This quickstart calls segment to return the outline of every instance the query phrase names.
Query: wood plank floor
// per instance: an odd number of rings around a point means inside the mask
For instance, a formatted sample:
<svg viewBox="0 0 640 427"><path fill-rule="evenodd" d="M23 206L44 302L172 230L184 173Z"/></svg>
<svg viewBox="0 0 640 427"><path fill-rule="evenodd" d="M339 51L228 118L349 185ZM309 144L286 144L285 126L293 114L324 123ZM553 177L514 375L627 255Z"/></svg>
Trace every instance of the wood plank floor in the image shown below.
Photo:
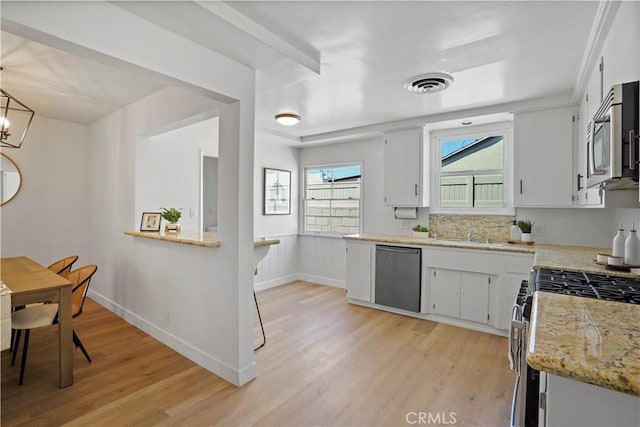
<svg viewBox="0 0 640 427"><path fill-rule="evenodd" d="M75 328L94 361L88 364L78 349L75 353L75 384L67 389L57 389L56 328L33 330L24 386L17 386L18 366L11 367L9 351L1 352L1 426L28 425L76 425L81 426L160 425L359 426L399 426L418 420L419 413L441 423L468 426L508 426L514 376L507 367L507 339L486 334L347 304L344 290L295 281L291 284L257 293L267 335L267 345L256 353L258 378L242 388L233 386L179 355L89 299L82 316L75 320ZM256 327L256 343L262 337Z"/></svg>

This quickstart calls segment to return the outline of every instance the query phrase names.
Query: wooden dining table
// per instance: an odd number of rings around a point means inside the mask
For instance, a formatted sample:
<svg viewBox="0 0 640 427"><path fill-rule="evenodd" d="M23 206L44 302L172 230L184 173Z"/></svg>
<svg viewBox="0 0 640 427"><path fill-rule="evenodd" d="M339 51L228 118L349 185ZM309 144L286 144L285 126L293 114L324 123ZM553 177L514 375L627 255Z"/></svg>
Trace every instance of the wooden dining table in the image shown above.
<svg viewBox="0 0 640 427"><path fill-rule="evenodd" d="M71 282L25 256L20 257L0 258L0 279L11 291L11 307L22 306L28 304L47 301L58 301L59 305L58 314L58 333L59 387L63 388L73 384L73 345L72 336L73 332L72 321L72 286Z"/></svg>

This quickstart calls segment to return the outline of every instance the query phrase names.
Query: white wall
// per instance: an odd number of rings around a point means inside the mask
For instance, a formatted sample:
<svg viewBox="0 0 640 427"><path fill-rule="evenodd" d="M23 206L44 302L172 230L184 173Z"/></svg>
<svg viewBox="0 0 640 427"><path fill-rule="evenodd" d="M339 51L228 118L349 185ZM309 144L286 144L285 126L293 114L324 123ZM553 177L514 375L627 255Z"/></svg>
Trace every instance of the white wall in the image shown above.
<svg viewBox="0 0 640 427"><path fill-rule="evenodd" d="M260 290L284 284L299 279L299 251L298 228L299 200L299 168L298 161L299 149L283 144L279 138L264 132L256 131L254 175L254 229L256 237L275 237L280 240L280 244L271 247L268 253L258 266L257 273L254 278L255 289ZM263 200L264 178L263 171L265 167L291 171L291 215L263 215Z"/></svg>
<svg viewBox="0 0 640 427"><path fill-rule="evenodd" d="M294 235L298 233L299 193L299 164L299 149L276 142L278 138L263 132L256 132L254 175L254 223L256 236L279 236ZM264 167L291 171L291 215L263 215L263 200L264 178L263 171Z"/></svg>
<svg viewBox="0 0 640 427"><path fill-rule="evenodd" d="M85 126L46 118L36 115L21 149L1 149L16 162L23 175L23 183L19 194L10 202L0 208L1 228L1 257L25 255L46 266L61 258L74 254L79 255L78 265L88 264L96 262L89 255L90 240L88 211L89 207L89 186L86 178L88 171L89 129Z"/></svg>
<svg viewBox="0 0 640 427"><path fill-rule="evenodd" d="M218 156L218 118L215 117L151 137L139 137L136 142L135 183L136 219L143 212L159 212L161 207L181 209L182 214L180 223L183 230L195 231L199 230L200 202L200 171L201 151ZM213 104L209 108L216 108Z"/></svg>
<svg viewBox="0 0 640 427"><path fill-rule="evenodd" d="M181 87L219 101L220 131L219 196L220 202L219 217L221 248L211 249L125 236L122 231L140 226L135 214L135 142L138 137L203 111L195 104L161 93L112 114L91 125L88 170L88 235L91 240L90 255L100 266L92 286L99 301L178 351L234 384L241 385L255 378L256 370L253 349L253 193L255 86L255 71L136 16L108 2L10 2L2 6L2 22L16 34L88 58L94 59Z"/></svg>

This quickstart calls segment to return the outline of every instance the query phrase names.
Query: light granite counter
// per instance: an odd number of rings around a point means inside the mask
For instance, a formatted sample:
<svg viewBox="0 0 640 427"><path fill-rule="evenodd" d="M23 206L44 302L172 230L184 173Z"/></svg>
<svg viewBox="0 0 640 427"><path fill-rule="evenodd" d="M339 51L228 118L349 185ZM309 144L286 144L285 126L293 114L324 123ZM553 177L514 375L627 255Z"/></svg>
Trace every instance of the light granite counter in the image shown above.
<svg viewBox="0 0 640 427"><path fill-rule="evenodd" d="M351 240L366 241L378 243L399 244L422 246L442 247L481 250L512 252L523 253L534 253L534 246L505 243L495 243L469 242L428 238L417 238L412 236L396 235L370 234L345 235L343 239Z"/></svg>
<svg viewBox="0 0 640 427"><path fill-rule="evenodd" d="M631 277L640 279L640 275L636 273L616 270L608 268L595 262L597 253L607 254L611 254L611 248L601 248L589 247L536 244L535 249L534 268L548 268L599 274L606 274L614 276Z"/></svg>
<svg viewBox="0 0 640 427"><path fill-rule="evenodd" d="M637 396L640 396L640 306L608 301L543 292L535 292L533 302L530 337L527 354L527 363L535 369Z"/></svg>
<svg viewBox="0 0 640 427"><path fill-rule="evenodd" d="M166 234L163 232L143 232L131 230L127 230L123 233L127 235L152 239L205 247L220 247L221 243L217 233L189 231L182 231L179 233L172 233ZM279 239L257 238L254 242L254 247L266 246L280 243Z"/></svg>

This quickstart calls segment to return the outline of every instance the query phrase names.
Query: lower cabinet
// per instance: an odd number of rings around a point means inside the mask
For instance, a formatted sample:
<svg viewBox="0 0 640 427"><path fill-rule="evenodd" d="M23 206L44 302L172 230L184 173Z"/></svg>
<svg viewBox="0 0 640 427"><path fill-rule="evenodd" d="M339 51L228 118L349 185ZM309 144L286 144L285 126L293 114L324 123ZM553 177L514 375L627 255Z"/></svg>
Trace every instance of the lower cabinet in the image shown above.
<svg viewBox="0 0 640 427"><path fill-rule="evenodd" d="M510 323L510 316L515 297L519 289L521 280L526 279L533 264L533 254L448 247L437 247L425 245L422 249L422 266L420 304L421 311L414 316L506 336ZM346 240L346 289L349 302L386 310L391 309L375 303L376 242L355 240ZM405 243L396 246L407 246Z"/></svg>
<svg viewBox="0 0 640 427"><path fill-rule="evenodd" d="M433 313L480 323L489 323L489 299L492 276L488 274L433 268L431 268L431 297Z"/></svg>
<svg viewBox="0 0 640 427"><path fill-rule="evenodd" d="M347 263L346 276L346 285L348 298L369 302L373 301L372 289L373 285L373 271L375 251L375 245L368 243L361 243L353 241L347 241L347 249L346 259Z"/></svg>
<svg viewBox="0 0 640 427"><path fill-rule="evenodd" d="M640 426L640 397L554 375L540 372L540 406L538 427L552 427L556 426L571 427L598 427L602 426L617 427Z"/></svg>

